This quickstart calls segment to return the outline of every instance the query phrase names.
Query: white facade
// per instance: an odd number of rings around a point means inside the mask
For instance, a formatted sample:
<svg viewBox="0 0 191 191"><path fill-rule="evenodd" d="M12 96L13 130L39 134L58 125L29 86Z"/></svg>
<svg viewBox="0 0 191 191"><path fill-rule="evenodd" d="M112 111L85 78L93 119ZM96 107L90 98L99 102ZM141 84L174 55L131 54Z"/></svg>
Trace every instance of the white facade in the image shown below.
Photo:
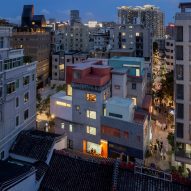
<svg viewBox="0 0 191 191"><path fill-rule="evenodd" d="M117 119L119 119L130 122L133 120L134 109L134 105L132 100L130 99L126 99L118 97L113 97L109 99L108 99L106 103L106 116L109 117Z"/></svg>
<svg viewBox="0 0 191 191"><path fill-rule="evenodd" d="M52 116L56 116L58 118L66 120L72 121L72 97L70 96L66 96L66 93L62 91L58 93L52 96L51 95L50 102L50 112Z"/></svg>
<svg viewBox="0 0 191 191"><path fill-rule="evenodd" d="M23 49L10 49L9 43L11 36L12 32L12 28L8 27L0 27L0 38L2 41L0 52L0 105L0 159L4 159L8 157L10 147L12 143L20 131L27 129L35 128L36 124L36 62L30 63L24 63L23 58Z"/></svg>
<svg viewBox="0 0 191 191"><path fill-rule="evenodd" d="M189 12L191 5L190 3L187 3L185 7L183 2L183 8L180 3L181 12L176 14L175 16L176 36L175 44L176 48L176 61L175 65L176 69L175 76L175 99L176 107L175 128L176 126L175 134L176 132L175 139L176 147L175 160L184 164L186 168L190 168L191 162L191 154L190 156L191 150L191 84L190 86L191 78L191 65L190 67L191 56L190 51L191 53L191 12Z"/></svg>

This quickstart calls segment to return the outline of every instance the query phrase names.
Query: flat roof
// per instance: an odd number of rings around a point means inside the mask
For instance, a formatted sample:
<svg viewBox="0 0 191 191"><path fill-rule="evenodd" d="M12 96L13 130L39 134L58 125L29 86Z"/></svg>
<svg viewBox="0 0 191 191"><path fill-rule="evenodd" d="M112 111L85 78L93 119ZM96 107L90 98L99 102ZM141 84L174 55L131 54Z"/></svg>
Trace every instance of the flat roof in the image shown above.
<svg viewBox="0 0 191 191"><path fill-rule="evenodd" d="M113 96L115 97L111 97L111 98L107 100L106 104L117 105L123 107L129 107L132 103L133 105L133 100L129 98L125 98L117 97Z"/></svg>
<svg viewBox="0 0 191 191"><path fill-rule="evenodd" d="M115 56L109 59L111 61L115 60L120 61L118 60L123 61L129 61L142 62L144 61L144 58L138 57L133 57L119 56Z"/></svg>
<svg viewBox="0 0 191 191"><path fill-rule="evenodd" d="M51 96L53 98L62 99L60 100L65 100L72 101L72 96L67 96L65 91L59 91L59 92Z"/></svg>
<svg viewBox="0 0 191 191"><path fill-rule="evenodd" d="M116 74L114 73L119 74L127 74L128 72L128 68L124 67L122 68L114 68L112 71L112 73Z"/></svg>

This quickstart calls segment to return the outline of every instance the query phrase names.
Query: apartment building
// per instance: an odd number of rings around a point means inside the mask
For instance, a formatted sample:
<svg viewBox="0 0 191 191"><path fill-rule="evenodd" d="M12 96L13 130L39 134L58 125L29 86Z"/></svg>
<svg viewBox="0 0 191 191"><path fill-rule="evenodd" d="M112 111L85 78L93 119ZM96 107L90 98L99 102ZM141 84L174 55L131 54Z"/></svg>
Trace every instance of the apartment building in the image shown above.
<svg viewBox="0 0 191 191"><path fill-rule="evenodd" d="M36 31L30 30L32 31L23 31L20 29L18 29L13 32L13 35L11 41L11 46L15 48L23 48L25 56L31 57L32 61L37 61L37 85L40 87L44 86L48 81L50 67L49 67L50 47L50 33L40 29Z"/></svg>
<svg viewBox="0 0 191 191"><path fill-rule="evenodd" d="M70 13L70 25L73 26L75 22L76 23L80 23L81 21L80 14L79 10L71 10Z"/></svg>
<svg viewBox="0 0 191 191"><path fill-rule="evenodd" d="M149 60L151 56L151 46L152 42L151 35L150 31L143 26L144 25L136 24L128 24L124 25L120 24L122 25L116 25L113 30L113 36L111 32L110 42L111 48L112 49L116 50L120 49L124 51L131 52L133 52L133 55L136 57L144 57Z"/></svg>
<svg viewBox="0 0 191 191"><path fill-rule="evenodd" d="M86 53L73 51L69 52L59 51L60 52L53 53L52 56L52 77L51 84L59 85L60 84L64 84L66 81L66 74L67 76L66 69L67 65L75 64L77 63L81 63L88 59L88 54Z"/></svg>
<svg viewBox="0 0 191 191"><path fill-rule="evenodd" d="M168 38L173 39L174 39L175 35L175 24L174 23L170 23L166 26L165 33L165 37L167 34Z"/></svg>
<svg viewBox="0 0 191 191"><path fill-rule="evenodd" d="M144 108L145 91L144 80L144 58L131 58L128 63L126 59L113 58L113 60L88 59L85 63L72 64L67 66L67 77L66 81L67 87L67 92L60 92L52 96L51 99L50 109L52 117L55 117L56 125L56 132L61 134L65 133L68 137L68 147L72 149L99 155L106 157L118 157L123 151L125 160L129 160L129 156L133 160L138 160L143 163L146 146L145 138L149 136L148 114L149 106ZM127 130L127 135L130 130L131 131L130 140L136 138L137 142L134 146L130 144L122 134ZM115 67L119 70L126 67L125 73L115 72ZM128 74L132 75L128 82ZM114 151L111 149L112 145L115 145ZM134 78L134 85L131 84ZM143 131L146 132L143 138ZM116 156L116 152L121 153ZM139 108L143 107L145 111ZM118 133L117 138L114 136ZM125 92L123 96L122 90ZM111 131L111 135L107 133ZM139 146L140 150L136 150ZM141 84L139 86L136 82ZM124 78L126 79L124 84ZM116 86L122 86L119 88ZM132 85L134 89L132 90Z"/></svg>
<svg viewBox="0 0 191 191"><path fill-rule="evenodd" d="M130 98L134 100L134 105L136 105L141 108L146 94L147 82L147 76L145 68L145 63L144 58L130 57L114 57L110 59L109 60L109 66L113 68L112 73L112 96L116 96L124 98Z"/></svg>
<svg viewBox="0 0 191 191"><path fill-rule="evenodd" d="M159 8L152 5L146 5L142 6L133 7L129 6L124 6L118 7L118 19L120 24L141 24L152 32L152 36L155 37L160 38L164 36L164 14Z"/></svg>
<svg viewBox="0 0 191 191"><path fill-rule="evenodd" d="M0 92L0 153L0 159L7 159L11 145L20 131L28 129L35 128L36 124L36 62L27 62L24 58L23 49L12 49L10 46L10 39L12 36L12 27L5 27L1 26L0 29Z"/></svg>
<svg viewBox="0 0 191 191"><path fill-rule="evenodd" d="M106 157L106 146L102 150L102 145L106 144L101 140L100 119L100 115L103 115L103 105L105 101L110 97L110 90L111 82L110 67L102 65L101 66L101 62L96 61L92 61L85 64L73 64L70 68L70 74L68 74L67 84L71 84L72 88L72 96L68 96L64 93L58 94L51 97L51 113L56 119L56 133L66 133L68 137L68 147L78 150L91 153L93 148L96 154L102 155Z"/></svg>
<svg viewBox="0 0 191 191"><path fill-rule="evenodd" d="M134 104L132 99L127 98L127 99L119 97L113 97L108 100L106 104L104 116L101 116L101 137L103 140L107 140L108 150L108 157L116 158L119 157L123 158L123 160L127 161L131 161L135 162L136 161L143 164L145 158L145 154L149 141L149 131L148 114L142 110L135 109Z"/></svg>
<svg viewBox="0 0 191 191"><path fill-rule="evenodd" d="M64 29L62 31L63 35L62 44L62 50L69 51L78 51L87 52L89 49L89 34L88 27L84 25L81 23L75 23L72 25L68 25L70 24L65 25Z"/></svg>
<svg viewBox="0 0 191 191"><path fill-rule="evenodd" d="M176 51L175 74L175 101L176 105L175 126L175 142L176 146L175 159L179 165L184 165L185 169L187 168L191 169L191 111L191 103L190 105L191 97L191 88L190 84L191 78L191 69L190 65L191 55L191 14L190 10L191 6L191 3L180 3L179 7L181 12L176 13L175 18L176 33L175 44Z"/></svg>
<svg viewBox="0 0 191 191"><path fill-rule="evenodd" d="M165 50L166 66L167 72L169 72L173 70L174 70L175 56L175 41L171 39L165 39Z"/></svg>

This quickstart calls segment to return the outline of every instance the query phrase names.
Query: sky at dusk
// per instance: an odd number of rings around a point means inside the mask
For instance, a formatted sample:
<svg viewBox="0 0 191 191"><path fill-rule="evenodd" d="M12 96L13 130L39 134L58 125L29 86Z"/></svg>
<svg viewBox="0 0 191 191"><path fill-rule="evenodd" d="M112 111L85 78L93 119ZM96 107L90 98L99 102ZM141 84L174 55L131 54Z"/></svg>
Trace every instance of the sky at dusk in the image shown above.
<svg viewBox="0 0 191 191"><path fill-rule="evenodd" d="M35 8L35 14L44 14L46 17L46 19L52 18L56 18L58 20L64 21L69 19L69 11L72 9L79 9L81 18L83 22L87 22L88 20L109 21L117 21L117 7L122 5L129 6L141 6L145 4L150 4L155 5L161 8L161 10L165 12L165 22L166 24L171 21L173 21L173 16L178 10L178 4L181 2L190 2L190 0L132 0L0 0L1 4L0 5L0 18L5 18L13 22L20 23L20 17L22 13L22 9L24 4L34 4Z"/></svg>

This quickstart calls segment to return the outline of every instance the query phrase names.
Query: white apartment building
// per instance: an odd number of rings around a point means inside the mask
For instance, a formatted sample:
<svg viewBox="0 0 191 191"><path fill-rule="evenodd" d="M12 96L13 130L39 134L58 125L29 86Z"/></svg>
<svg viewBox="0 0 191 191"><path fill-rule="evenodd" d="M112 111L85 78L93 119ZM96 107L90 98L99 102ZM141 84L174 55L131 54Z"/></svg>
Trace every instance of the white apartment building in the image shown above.
<svg viewBox="0 0 191 191"><path fill-rule="evenodd" d="M36 124L36 62L30 63L26 63L24 58L23 49L10 49L10 39L12 35L12 28L2 26L0 29L0 159L6 159L8 156L10 147L16 137L20 131L27 129L35 128Z"/></svg>
<svg viewBox="0 0 191 191"><path fill-rule="evenodd" d="M179 7L181 12L176 13L175 17L176 35L175 42L176 52L175 75L175 100L176 106L175 127L175 142L176 146L175 159L179 165L182 165L186 168L191 168L191 64L191 23L191 14L190 10L191 6L191 3L180 3Z"/></svg>

